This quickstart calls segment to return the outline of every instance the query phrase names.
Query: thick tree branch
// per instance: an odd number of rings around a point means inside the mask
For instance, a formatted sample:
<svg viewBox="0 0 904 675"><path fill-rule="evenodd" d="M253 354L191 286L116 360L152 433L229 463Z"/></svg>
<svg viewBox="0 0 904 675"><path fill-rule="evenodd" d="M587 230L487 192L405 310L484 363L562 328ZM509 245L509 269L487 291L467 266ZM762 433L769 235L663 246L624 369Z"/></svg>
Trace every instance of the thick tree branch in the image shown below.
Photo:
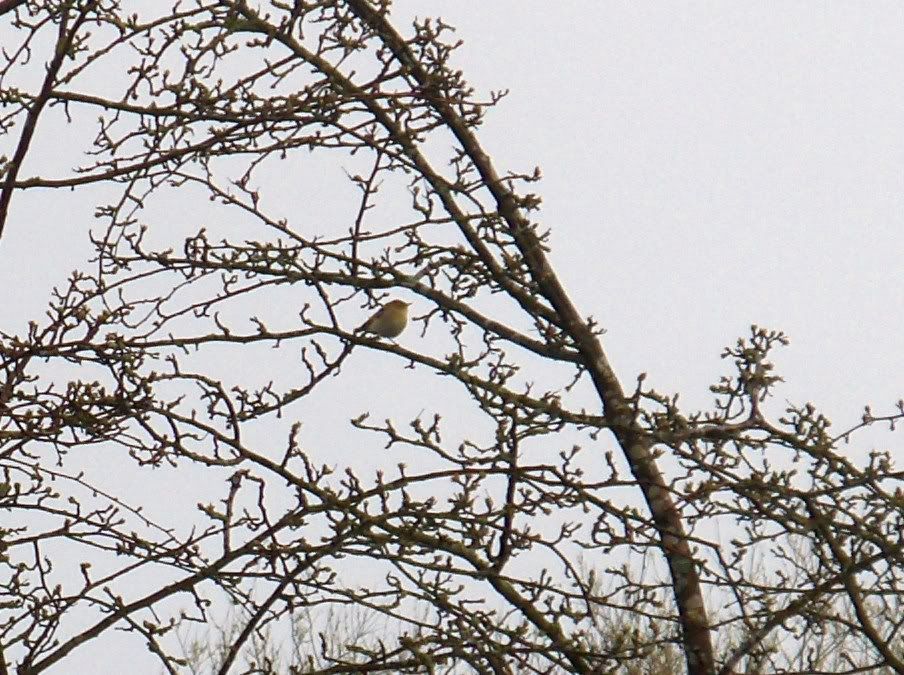
<svg viewBox="0 0 904 675"><path fill-rule="evenodd" d="M435 108L462 146L496 200L499 212L504 218L544 296L556 310L560 324L572 336L603 403L603 412L625 455L644 495L660 534L662 548L671 570L675 597L682 623L689 673L703 674L714 673L715 659L697 564L691 553L679 512L670 496L670 492L651 452L652 444L636 424L625 394L598 340L580 315L552 268L530 223L521 213L515 196L498 175L489 157L449 103L434 92L430 85L430 76L410 51L405 42L381 13L377 12L366 0L348 0L349 5L360 19L378 33L397 58L420 84L425 97Z"/></svg>

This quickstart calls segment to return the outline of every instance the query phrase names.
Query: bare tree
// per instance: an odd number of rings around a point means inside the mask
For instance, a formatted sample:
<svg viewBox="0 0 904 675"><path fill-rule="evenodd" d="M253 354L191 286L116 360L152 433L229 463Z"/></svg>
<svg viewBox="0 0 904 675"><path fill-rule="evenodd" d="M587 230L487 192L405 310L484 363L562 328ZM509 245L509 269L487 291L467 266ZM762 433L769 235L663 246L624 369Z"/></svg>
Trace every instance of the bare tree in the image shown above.
<svg viewBox="0 0 904 675"><path fill-rule="evenodd" d="M441 19L398 28L386 0L192 0L165 9L161 4L117 1L0 2L5 34L0 127L10 148L2 174L0 225L14 226L8 207L19 191L104 186L95 259L74 273L25 335L2 334L1 504L8 514L2 532L1 672L40 673L119 630L150 651L167 673L190 667L178 632L192 625L222 622L231 606L235 630L225 631L212 672L638 672L651 658L676 653L689 673L902 671L903 481L888 452L873 452L865 466L846 458L841 446L862 427L904 419L904 402L884 416L867 411L856 428L830 433L829 421L809 404L777 408L773 349L786 343L783 333L756 327L722 355L733 368L713 389L715 406L707 411L685 411L640 378L619 382L602 346L600 325L580 313L547 259L548 232L536 220L538 171L499 173L476 136L485 114L500 100L498 92L481 98L450 63L458 43ZM400 366L382 378L370 399L400 382L419 382L425 411L404 422L357 415L336 439L305 436L303 424L347 403L336 382L355 382L351 363L382 352ZM99 120L83 163L69 175L22 175L34 136L45 125ZM295 632L301 619L355 611L374 627L316 639L315 617L291 667L261 646L264 637ZM390 296L414 299L413 338L398 342L356 332L360 320ZM99 484L87 465L132 467L153 498ZM380 469L360 471L332 443L387 449ZM326 195L313 184L338 166L346 170L350 189ZM166 492L176 467L188 479L190 495ZM198 505L174 517L161 503L179 497Z"/></svg>

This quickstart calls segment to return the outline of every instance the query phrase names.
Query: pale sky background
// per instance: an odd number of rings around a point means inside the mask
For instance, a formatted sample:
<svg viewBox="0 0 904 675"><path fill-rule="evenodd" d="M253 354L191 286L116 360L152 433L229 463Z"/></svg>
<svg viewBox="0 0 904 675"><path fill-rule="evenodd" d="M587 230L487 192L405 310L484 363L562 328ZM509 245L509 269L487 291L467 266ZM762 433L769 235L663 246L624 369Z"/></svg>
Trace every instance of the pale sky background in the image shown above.
<svg viewBox="0 0 904 675"><path fill-rule="evenodd" d="M564 2L550 5L531 1L398 0L396 6L397 26L414 16L444 16L464 41L456 61L479 91L510 89L510 95L489 115L480 137L500 171L541 167L545 179L535 188L544 200L538 219L552 230L552 258L579 308L607 328L604 344L618 373L628 381L645 370L660 389L680 391L695 406L708 403L707 385L725 369L717 354L755 323L787 332L793 342L778 358L790 400L811 399L839 423L858 418L860 405L873 402L877 413L901 397L904 378L904 262L904 5L897 3ZM84 231L94 205L74 192L30 192L17 195L0 247L0 284L17 291L7 297L7 329L17 329L43 308L47 294L87 253ZM54 145L68 140L40 136L38 141Z"/></svg>
<svg viewBox="0 0 904 675"><path fill-rule="evenodd" d="M885 414L904 393L904 262L904 5L897 2L581 2L396 0L396 25L404 28L408 16L442 16L465 42L455 61L478 90L509 89L511 94L490 114L480 137L500 172L541 167L545 178L535 189L545 200L538 218L552 230L552 260L581 312L593 315L609 332L602 338L614 366L628 388L641 370L660 392L679 392L690 407L709 405L707 386L730 368L718 355L753 323L786 331L793 343L778 354L778 369L787 381L779 395L796 402L812 401L841 427L857 421L864 403ZM3 330L18 331L44 307L50 286L61 282L86 254L84 229L93 207L74 192L18 194L0 246L0 284L7 289Z"/></svg>
<svg viewBox="0 0 904 675"><path fill-rule="evenodd" d="M466 42L460 53L461 66L479 88L511 89L510 97L490 116L482 137L500 167L524 169L538 163L544 172L542 220L552 228L553 259L579 306L609 329L604 344L623 379L647 370L658 387L672 388L700 405L707 403L705 387L723 367L717 354L753 323L786 331L793 343L778 358L789 398L813 400L838 423L858 417L860 404L873 402L877 411L904 395L904 123L904 6L897 2L760 2L564 2L551 7L539 2L446 2L399 2L398 10L442 14Z"/></svg>

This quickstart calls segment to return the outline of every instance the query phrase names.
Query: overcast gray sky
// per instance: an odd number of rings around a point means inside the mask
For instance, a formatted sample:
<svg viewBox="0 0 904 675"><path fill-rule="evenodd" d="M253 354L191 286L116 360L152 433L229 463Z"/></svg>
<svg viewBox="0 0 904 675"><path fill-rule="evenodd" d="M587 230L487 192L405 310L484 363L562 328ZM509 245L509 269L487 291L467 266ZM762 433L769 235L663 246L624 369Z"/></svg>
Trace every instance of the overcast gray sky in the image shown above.
<svg viewBox="0 0 904 675"><path fill-rule="evenodd" d="M596 316L609 331L604 340L616 367L624 377L648 369L657 385L682 391L691 400L706 403L705 387L721 369L716 354L752 323L785 330L793 340L779 360L789 397L813 400L839 422L856 418L860 404L889 405L904 394L904 262L904 5L894 2L481 2L397 1L398 14L443 15L466 42L459 55L462 68L480 88L511 89L511 94L490 117L482 137L501 168L542 167L543 221L552 228L553 257L581 309Z"/></svg>
<svg viewBox="0 0 904 675"><path fill-rule="evenodd" d="M722 369L717 352L754 323L787 331L793 342L779 360L791 399L811 399L839 422L856 418L860 404L889 405L900 397L904 368L901 328L904 311L904 76L904 5L894 2L670 3L398 0L394 8L401 24L415 16L444 16L464 42L456 61L479 90L508 88L511 93L489 117L481 137L501 170L541 167L542 222L552 229L553 259L580 307L609 329L604 343L623 378L645 369L660 388L678 390L700 406L708 401L705 388ZM7 298L9 328L21 326L42 306L47 293L86 254L83 231L93 203L68 192L18 194L0 249L0 282L20 291ZM68 139L40 137L50 148Z"/></svg>
<svg viewBox="0 0 904 675"><path fill-rule="evenodd" d="M652 385L702 407L709 403L708 385L729 368L717 358L723 346L746 334L751 322L787 331L793 344L778 357L778 368L788 381L779 394L795 401L812 400L840 426L856 421L863 403L885 412L904 392L904 350L901 337L904 297L904 4L896 2L538 2L530 0L396 0L397 25L414 16L444 16L464 41L456 62L479 90L510 89L511 93L490 115L480 138L502 172L540 166L545 177L537 189L545 202L539 217L552 231L552 258L578 306L608 329L603 342L618 373L629 383L639 371L649 371ZM73 192L18 195L0 247L0 282L6 290L4 330L17 330L43 309L50 286L61 281L86 255L84 229L94 204ZM41 141L67 144L68 137Z"/></svg>

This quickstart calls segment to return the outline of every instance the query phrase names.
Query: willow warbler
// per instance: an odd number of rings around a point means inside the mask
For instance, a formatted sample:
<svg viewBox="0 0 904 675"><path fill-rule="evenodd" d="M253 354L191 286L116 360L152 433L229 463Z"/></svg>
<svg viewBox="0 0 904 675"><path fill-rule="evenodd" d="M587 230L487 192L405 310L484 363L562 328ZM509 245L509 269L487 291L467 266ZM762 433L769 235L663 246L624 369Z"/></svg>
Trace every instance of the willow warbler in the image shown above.
<svg viewBox="0 0 904 675"><path fill-rule="evenodd" d="M357 329L357 332L371 333L381 337L394 338L402 333L408 323L408 308L410 304L400 300L392 300L382 307Z"/></svg>

